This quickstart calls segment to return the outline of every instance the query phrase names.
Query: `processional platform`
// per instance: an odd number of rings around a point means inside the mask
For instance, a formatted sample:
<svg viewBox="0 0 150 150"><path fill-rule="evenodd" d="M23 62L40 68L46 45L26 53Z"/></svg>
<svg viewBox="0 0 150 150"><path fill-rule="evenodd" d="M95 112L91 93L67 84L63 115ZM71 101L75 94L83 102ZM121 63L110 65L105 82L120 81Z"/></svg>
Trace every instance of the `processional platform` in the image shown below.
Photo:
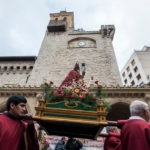
<svg viewBox="0 0 150 150"><path fill-rule="evenodd" d="M64 136L82 138L92 139L96 139L99 135L104 126L107 126L106 117L107 114L105 105L102 103L98 106L94 108L92 107L86 106L79 102L77 102L74 106L70 106L68 105L68 101L57 102L53 103L48 103L47 104L45 100L40 100L39 103L38 107L35 108L36 110L35 120L41 125L49 135L53 135Z"/></svg>

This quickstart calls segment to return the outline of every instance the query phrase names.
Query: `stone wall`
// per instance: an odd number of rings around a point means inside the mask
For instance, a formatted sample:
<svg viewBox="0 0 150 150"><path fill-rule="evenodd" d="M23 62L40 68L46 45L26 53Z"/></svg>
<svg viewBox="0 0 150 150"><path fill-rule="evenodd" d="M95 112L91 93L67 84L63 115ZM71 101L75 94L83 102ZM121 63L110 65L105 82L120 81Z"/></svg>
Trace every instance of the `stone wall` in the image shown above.
<svg viewBox="0 0 150 150"><path fill-rule="evenodd" d="M5 62L0 62L0 86L5 85L22 85L22 86L26 84L27 82L34 65L34 62L26 61L25 62L23 61L20 62L16 61L7 61Z"/></svg>
<svg viewBox="0 0 150 150"><path fill-rule="evenodd" d="M104 85L114 85L121 84L120 76L112 44L112 40L114 33L114 26L104 26L100 31L92 32L93 31L87 32L82 30L80 31L71 30L67 32L48 32L47 30L41 46L36 63L29 79L28 85L34 85L39 86L45 79L49 81L50 80L54 81L55 85L59 86L69 71L72 70L76 62L79 62L80 68L84 62L86 68L86 72L84 78L86 84L88 84L92 76L94 77L94 80L99 80Z"/></svg>

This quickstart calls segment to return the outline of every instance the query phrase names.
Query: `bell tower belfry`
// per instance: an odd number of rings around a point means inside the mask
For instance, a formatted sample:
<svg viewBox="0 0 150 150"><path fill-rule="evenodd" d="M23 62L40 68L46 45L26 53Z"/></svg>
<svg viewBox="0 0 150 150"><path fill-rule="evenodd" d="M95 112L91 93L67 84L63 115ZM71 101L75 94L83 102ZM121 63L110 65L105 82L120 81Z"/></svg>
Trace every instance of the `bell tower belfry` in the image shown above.
<svg viewBox="0 0 150 150"><path fill-rule="evenodd" d="M74 28L74 13L72 12L61 11L60 13L54 13L50 14L50 21L47 27L48 31L51 32L60 32L67 31L71 28Z"/></svg>
<svg viewBox="0 0 150 150"><path fill-rule="evenodd" d="M44 82L44 79L53 81L56 86L60 86L60 85L65 78L68 72L73 69L76 62L78 62L81 69L80 72L84 77L85 84L87 85L90 81L91 77L93 77L93 80L99 80L102 85L113 86L121 84L121 81L118 67L113 47L112 43L115 31L114 25L102 25L100 29L96 31L86 31L82 29L74 29L74 13L72 12L61 11L60 13L54 13L50 14L50 21L47 27L46 31L39 53L28 81L26 85L39 86Z"/></svg>

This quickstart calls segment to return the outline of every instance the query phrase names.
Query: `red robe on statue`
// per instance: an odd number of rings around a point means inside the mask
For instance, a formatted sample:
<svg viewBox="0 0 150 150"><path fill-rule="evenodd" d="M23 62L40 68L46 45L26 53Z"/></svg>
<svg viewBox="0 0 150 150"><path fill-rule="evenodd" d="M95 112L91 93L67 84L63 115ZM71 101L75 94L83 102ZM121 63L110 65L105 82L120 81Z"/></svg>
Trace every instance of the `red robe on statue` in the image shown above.
<svg viewBox="0 0 150 150"><path fill-rule="evenodd" d="M122 150L150 150L150 124L147 122L143 120L139 119L131 119L133 120L128 120L123 126L121 132L121 140Z"/></svg>
<svg viewBox="0 0 150 150"><path fill-rule="evenodd" d="M82 79L82 77L79 73L74 70L71 70L68 74L67 76L60 86L59 89L62 89L64 86L65 88L71 86L73 83L73 81L76 82L80 79Z"/></svg>
<svg viewBox="0 0 150 150"><path fill-rule="evenodd" d="M109 134L105 141L104 146L104 150L121 150L121 143L120 134L118 133L109 132Z"/></svg>
<svg viewBox="0 0 150 150"><path fill-rule="evenodd" d="M34 125L29 125L26 129L24 122L8 116L6 114L2 114L1 116L0 114L0 150L25 150L25 146L24 135L25 130L26 130L28 141L28 150L39 150L38 141L36 135L35 133L34 135Z"/></svg>

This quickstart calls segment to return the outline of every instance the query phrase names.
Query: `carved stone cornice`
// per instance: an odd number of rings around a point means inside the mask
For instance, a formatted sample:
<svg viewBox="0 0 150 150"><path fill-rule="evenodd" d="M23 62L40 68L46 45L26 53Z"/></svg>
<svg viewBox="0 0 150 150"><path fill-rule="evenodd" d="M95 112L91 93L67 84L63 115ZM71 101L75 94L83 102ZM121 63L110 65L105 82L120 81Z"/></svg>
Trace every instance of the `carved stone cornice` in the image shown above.
<svg viewBox="0 0 150 150"><path fill-rule="evenodd" d="M150 95L150 87L141 87L143 88L139 87L121 87L119 88L107 88L105 89L106 97L127 97L125 98L129 97L133 97L131 98L135 97L139 97L137 98L141 97L144 98L147 93L149 93Z"/></svg>
<svg viewBox="0 0 150 150"><path fill-rule="evenodd" d="M106 98L109 98L120 97L118 98L122 97L126 98L133 97L131 98L135 97L138 98L142 97L143 98L147 96L145 95L150 95L150 87L105 87L104 89L106 96ZM90 91L94 93L94 90L92 90Z"/></svg>
<svg viewBox="0 0 150 150"><path fill-rule="evenodd" d="M7 97L14 94L17 94L25 96L31 96L36 97L37 94L42 93L42 89L39 87L0 87L0 96L2 96Z"/></svg>
<svg viewBox="0 0 150 150"><path fill-rule="evenodd" d="M105 87L104 89L106 96L106 98L111 98L118 97L118 98L122 97L127 98L131 97L132 99L133 97L140 98L138 97L146 98L150 98L150 87ZM27 86L7 85L8 86L4 85L6 86L0 87L0 94L1 96L4 95L8 96L12 94L13 94L30 95L35 96L40 93L42 93L42 89L39 87L34 86L30 86L26 87ZM90 92L95 93L95 89L90 89Z"/></svg>

